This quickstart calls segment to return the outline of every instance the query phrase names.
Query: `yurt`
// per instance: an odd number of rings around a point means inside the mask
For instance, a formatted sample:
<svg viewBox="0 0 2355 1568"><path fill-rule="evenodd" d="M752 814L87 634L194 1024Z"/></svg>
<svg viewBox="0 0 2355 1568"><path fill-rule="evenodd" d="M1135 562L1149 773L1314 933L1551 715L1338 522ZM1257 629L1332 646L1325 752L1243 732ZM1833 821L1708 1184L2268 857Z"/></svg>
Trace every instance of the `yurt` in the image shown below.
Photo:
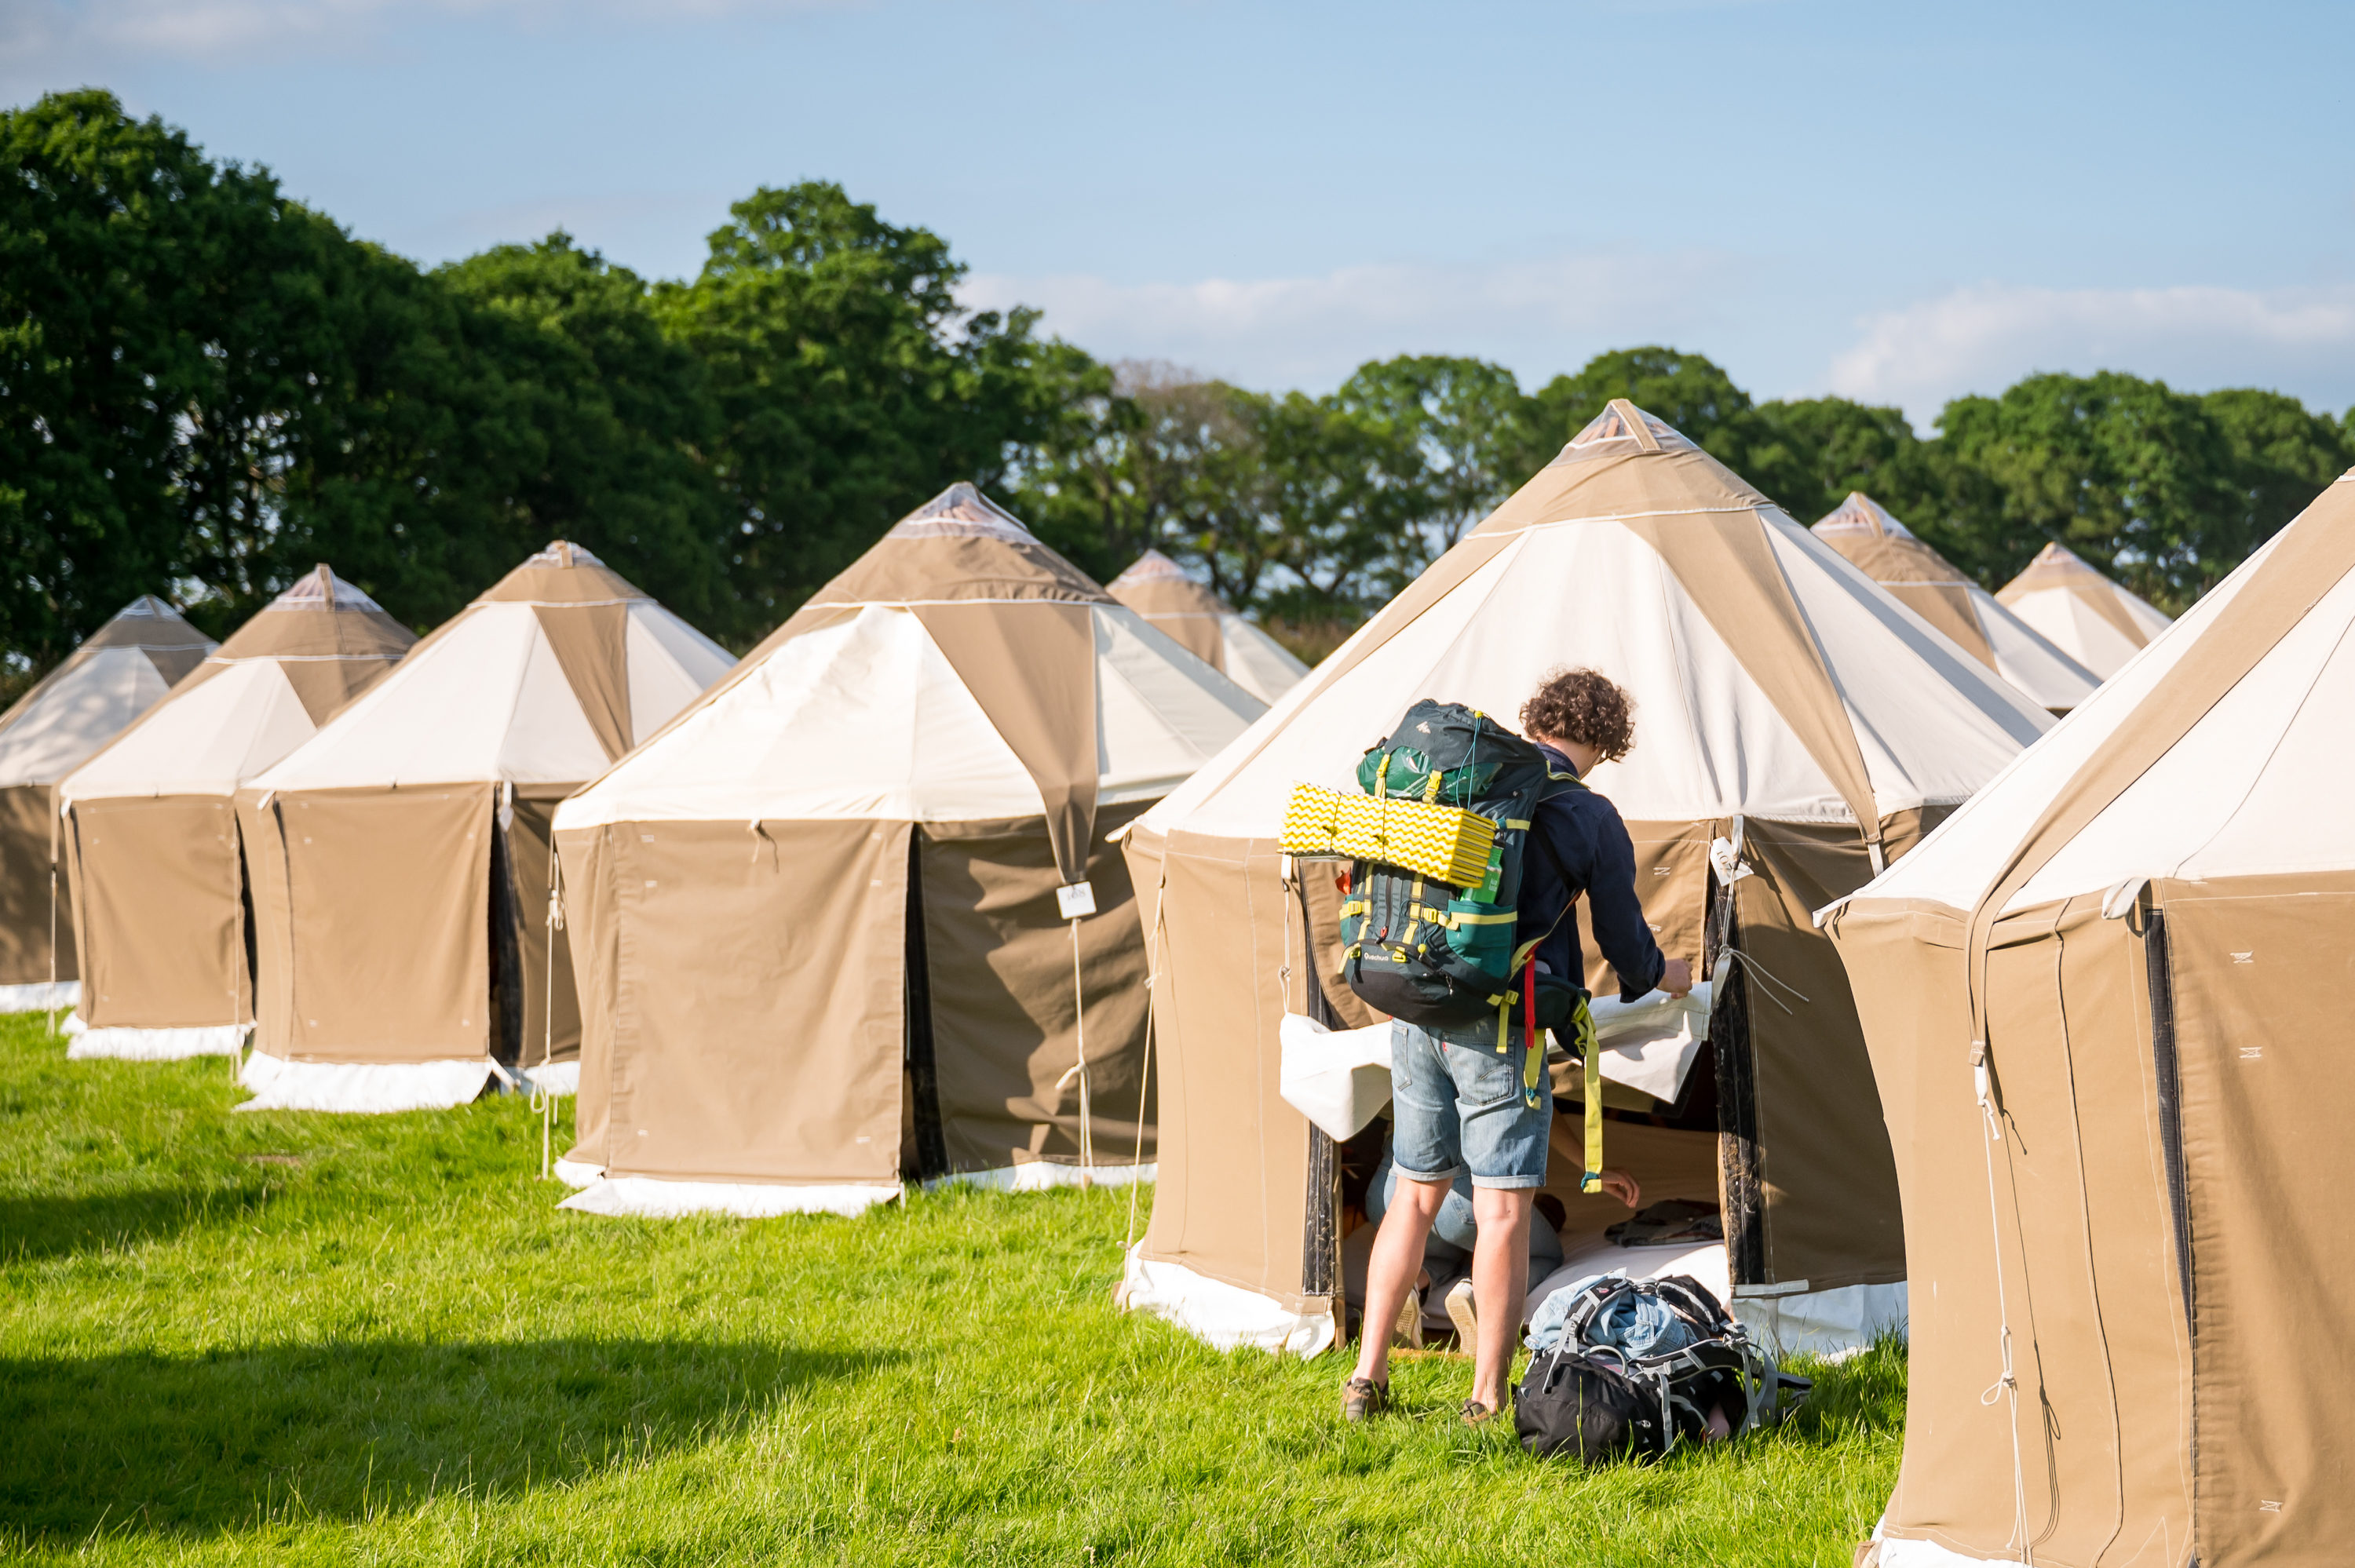
<svg viewBox="0 0 2355 1568"><path fill-rule="evenodd" d="M1189 577L1176 562L1156 549L1149 549L1106 587L1113 597L1264 703L1272 703L1307 673L1307 667L1263 630L1234 611L1213 590Z"/></svg>
<svg viewBox="0 0 2355 1568"><path fill-rule="evenodd" d="M155 597L141 595L104 625L0 716L0 1012L31 1011L73 1005L80 991L68 885L60 864L52 796L56 783L158 701L212 650L215 644Z"/></svg>
<svg viewBox="0 0 2355 1568"><path fill-rule="evenodd" d="M2344 1457L2355 1442L2355 1358L2346 1334L2355 1218L2338 1189L2346 1134L2338 1115L2355 1092L2355 1029L2340 986L2355 976L2355 822L2344 810L2355 673L2355 472L2339 481L1904 862L1826 916L1853 981L1897 1158L1913 1297L1904 1457L1880 1532L1881 1564L2317 1564L2347 1562L2355 1513Z"/></svg>
<svg viewBox="0 0 2355 1568"><path fill-rule="evenodd" d="M391 669L416 639L364 593L320 564L245 623L168 694L57 787L78 950L86 981L69 1032L69 1056L156 1059L239 1052L253 1016L246 911L247 874L234 805L236 789L308 739L326 719Z"/></svg>
<svg viewBox="0 0 2355 1568"><path fill-rule="evenodd" d="M1868 495L1858 492L1813 525L1812 532L1902 603L2044 708L2057 715L2070 711L2100 683L2095 676L1951 564Z"/></svg>
<svg viewBox="0 0 2355 1568"><path fill-rule="evenodd" d="M602 1213L855 1212L900 1194L904 1181L964 1180L1015 1189L1151 1174L1152 1108L1144 1097L1145 950L1123 857L1104 841L1241 733L1263 705L1110 597L968 483L958 483L900 522L664 733L559 809L555 821L586 1026L574 1147L561 1171L584 1188L566 1206Z"/></svg>
<svg viewBox="0 0 2355 1568"><path fill-rule="evenodd" d="M2083 667L2105 681L2169 624L2169 619L2057 543L2048 543L2025 569L1995 595L1998 601Z"/></svg>
<svg viewBox="0 0 2355 1568"><path fill-rule="evenodd" d="M536 1081L561 1089L577 1062L579 1026L565 934L554 925L549 836L554 807L692 701L733 662L727 652L576 545L556 541L411 649L396 669L237 794L256 926L256 1030L243 1080L257 1096L246 1107L377 1111L453 1105L475 1098L496 1073L511 1079L549 1065Z"/></svg>
<svg viewBox="0 0 2355 1568"><path fill-rule="evenodd" d="M1664 950L1710 979L1710 1011L1628 1048L1668 1047L1670 1074L1631 1106L1603 1086L1606 1162L1632 1170L1646 1195L1710 1210L1722 1234L1712 1264L1743 1317L1789 1348L1853 1343L1902 1319L1905 1268L1894 1168L1845 973L1810 913L1900 855L2053 722L2041 709L1907 610L1690 440L1625 400L1615 400L1545 468L1296 686L1240 741L1138 821L1124 841L1153 956L1161 1155L1151 1228L1128 1262L1123 1298L1213 1340L1313 1353L1342 1338L1352 1264L1370 1233L1352 1225L1383 1143L1379 1116L1344 1143L1287 1103L1287 1034L1373 1027L1380 1056L1365 1063L1387 1101L1387 1032L1341 980L1336 865L1281 853L1282 818L1295 782L1355 793L1358 758L1419 698L1464 702L1510 725L1541 678L1559 666L1591 666L1623 683L1636 704L1635 749L1590 778L1629 825L1641 897ZM1627 1211L1578 1190L1585 1128L1582 1070L1557 1061L1551 1192L1566 1259L1644 1269L1648 1259L1604 1234ZM1619 990L1582 933L1596 995Z"/></svg>

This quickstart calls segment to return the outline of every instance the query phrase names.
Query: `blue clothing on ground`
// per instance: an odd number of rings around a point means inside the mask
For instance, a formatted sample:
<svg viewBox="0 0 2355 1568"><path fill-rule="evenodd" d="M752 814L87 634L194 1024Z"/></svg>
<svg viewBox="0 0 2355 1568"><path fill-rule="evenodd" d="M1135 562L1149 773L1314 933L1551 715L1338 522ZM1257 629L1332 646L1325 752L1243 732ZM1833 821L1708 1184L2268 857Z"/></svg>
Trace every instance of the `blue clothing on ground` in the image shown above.
<svg viewBox="0 0 2355 1568"><path fill-rule="evenodd" d="M1694 1342L1696 1335L1685 1319L1654 1296L1629 1290L1612 1302L1590 1325L1583 1341L1590 1346L1614 1346L1632 1357L1673 1351ZM1530 1316L1527 1336L1533 1351L1550 1351L1562 1339L1568 1317L1582 1291L1607 1276L1598 1274L1581 1277L1548 1295Z"/></svg>
<svg viewBox="0 0 2355 1568"><path fill-rule="evenodd" d="M1601 953L1620 977L1622 1001L1633 1001L1657 988L1666 963L1647 923L1635 885L1636 869L1631 839L1614 804L1590 790L1568 790L1541 803L1533 819L1530 847L1525 854L1516 933L1516 947L1541 938L1533 956L1548 971L1582 986L1585 981L1585 964L1575 917L1566 908L1578 891L1586 893L1589 920ZM1575 774L1575 768L1563 752L1539 745L1555 771Z"/></svg>

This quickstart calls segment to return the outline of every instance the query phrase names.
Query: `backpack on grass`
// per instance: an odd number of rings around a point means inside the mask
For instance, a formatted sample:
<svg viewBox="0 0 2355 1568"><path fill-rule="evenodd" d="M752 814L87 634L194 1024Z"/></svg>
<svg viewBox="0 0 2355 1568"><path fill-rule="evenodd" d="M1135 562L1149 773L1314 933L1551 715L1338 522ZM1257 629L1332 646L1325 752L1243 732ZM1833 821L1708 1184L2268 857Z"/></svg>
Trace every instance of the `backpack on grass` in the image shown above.
<svg viewBox="0 0 2355 1568"><path fill-rule="evenodd" d="M1571 1288L1566 1310L1544 1315L1561 1325L1558 1338L1538 1352L1515 1393L1515 1426L1525 1449L1540 1457L1570 1453L1591 1464L1614 1457L1662 1456L1681 1441L1705 1441L1712 1408L1721 1413L1732 1435L1778 1423L1804 1400L1810 1382L1783 1372L1709 1290L1686 1276L1638 1281L1606 1275Z"/></svg>

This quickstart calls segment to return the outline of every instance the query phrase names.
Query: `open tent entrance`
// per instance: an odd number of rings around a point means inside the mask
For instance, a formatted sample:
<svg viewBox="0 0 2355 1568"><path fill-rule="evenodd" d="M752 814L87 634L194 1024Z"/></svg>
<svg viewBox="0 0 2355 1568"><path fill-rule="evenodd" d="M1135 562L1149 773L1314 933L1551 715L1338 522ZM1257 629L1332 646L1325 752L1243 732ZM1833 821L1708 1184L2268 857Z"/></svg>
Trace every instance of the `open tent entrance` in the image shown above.
<svg viewBox="0 0 2355 1568"><path fill-rule="evenodd" d="M1731 1304L1732 1279L1759 1277L1765 1248L1748 980L1739 963L1728 965L1710 1012L1708 1027L1669 1101L1605 1078L1602 1097L1606 1165L1629 1171L1643 1189L1638 1212L1580 1195L1587 1109L1582 1064L1553 1042L1547 1048L1553 1111L1548 1180L1531 1224L1550 1226L1561 1245L1558 1255L1540 1239L1533 1255L1526 1314L1552 1289L1586 1276L1621 1271L1636 1277L1689 1274ZM1381 1178L1392 1127L1393 1108L1386 1105L1364 1128L1345 1141L1311 1126L1303 1271L1304 1288L1344 1297L1351 1337L1361 1331L1367 1263L1379 1223L1374 1183ZM1452 1333L1443 1302L1451 1284L1469 1273L1470 1258L1442 1240L1426 1252L1425 1332ZM1703 959L1696 974L1711 974L1739 916L1710 876ZM1330 999L1331 968L1306 964L1303 1012L1329 1029L1352 1027ZM1337 862L1302 862L1304 878L1332 870ZM1305 885L1296 902L1305 919L1312 906ZM1591 932L1581 932L1587 952L1594 950Z"/></svg>

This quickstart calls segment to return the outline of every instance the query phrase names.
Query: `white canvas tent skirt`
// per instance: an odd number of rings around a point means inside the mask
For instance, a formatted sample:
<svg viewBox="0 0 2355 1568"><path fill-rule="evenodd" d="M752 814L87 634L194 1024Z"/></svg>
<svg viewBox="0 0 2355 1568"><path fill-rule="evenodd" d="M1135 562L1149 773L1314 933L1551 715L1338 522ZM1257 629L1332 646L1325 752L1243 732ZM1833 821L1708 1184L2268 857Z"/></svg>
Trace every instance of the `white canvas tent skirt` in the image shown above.
<svg viewBox="0 0 2355 1568"><path fill-rule="evenodd" d="M80 999L80 981L69 980L9 985L0 985L0 1013L16 1013L49 1011L77 1006Z"/></svg>
<svg viewBox="0 0 2355 1568"><path fill-rule="evenodd" d="M62 1031L70 1037L67 1054L69 1060L101 1059L158 1061L237 1054L240 1052L251 1024L158 1028L121 1026L91 1029L74 1013L65 1020Z"/></svg>

